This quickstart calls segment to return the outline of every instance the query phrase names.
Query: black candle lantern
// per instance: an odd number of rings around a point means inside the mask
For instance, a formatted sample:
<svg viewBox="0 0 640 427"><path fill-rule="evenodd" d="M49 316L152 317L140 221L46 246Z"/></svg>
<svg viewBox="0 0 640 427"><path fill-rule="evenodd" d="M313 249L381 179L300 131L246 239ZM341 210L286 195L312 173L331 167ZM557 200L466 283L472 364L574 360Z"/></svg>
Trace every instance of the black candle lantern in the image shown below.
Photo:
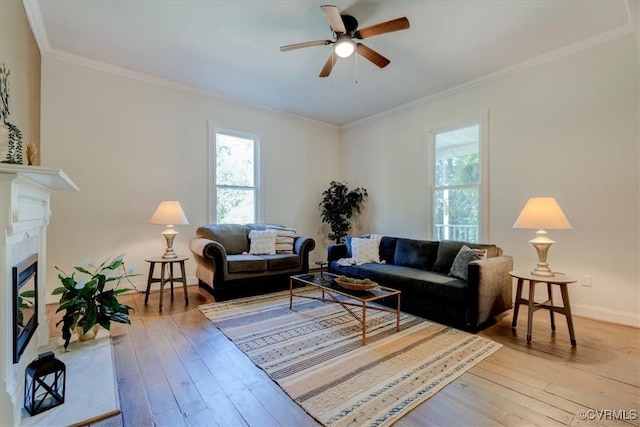
<svg viewBox="0 0 640 427"><path fill-rule="evenodd" d="M35 415L64 403L66 374L66 368L64 363L55 357L53 352L49 351L41 354L27 366L25 373L24 407L30 415Z"/></svg>

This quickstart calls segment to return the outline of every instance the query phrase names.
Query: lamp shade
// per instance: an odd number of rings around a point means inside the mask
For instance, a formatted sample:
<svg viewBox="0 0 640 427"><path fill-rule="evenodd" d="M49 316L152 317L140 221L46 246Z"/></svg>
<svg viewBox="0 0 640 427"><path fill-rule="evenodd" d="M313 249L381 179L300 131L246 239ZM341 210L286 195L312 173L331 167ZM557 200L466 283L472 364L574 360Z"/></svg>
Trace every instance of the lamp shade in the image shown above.
<svg viewBox="0 0 640 427"><path fill-rule="evenodd" d="M513 228L538 229L571 229L571 226L556 200L552 197L537 197L529 199L513 226Z"/></svg>
<svg viewBox="0 0 640 427"><path fill-rule="evenodd" d="M162 201L149 221L150 224L173 225L180 224L180 225L189 223L178 201Z"/></svg>

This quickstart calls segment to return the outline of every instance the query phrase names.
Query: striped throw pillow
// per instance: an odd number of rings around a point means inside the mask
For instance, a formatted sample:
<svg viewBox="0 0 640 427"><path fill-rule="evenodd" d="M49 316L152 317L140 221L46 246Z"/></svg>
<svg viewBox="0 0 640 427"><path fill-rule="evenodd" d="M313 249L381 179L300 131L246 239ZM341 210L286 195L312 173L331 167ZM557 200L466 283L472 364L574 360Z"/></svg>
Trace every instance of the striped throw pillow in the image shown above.
<svg viewBox="0 0 640 427"><path fill-rule="evenodd" d="M276 232L276 253L287 254L293 254L293 249L294 239L296 234L296 230L291 228L270 226L266 229Z"/></svg>

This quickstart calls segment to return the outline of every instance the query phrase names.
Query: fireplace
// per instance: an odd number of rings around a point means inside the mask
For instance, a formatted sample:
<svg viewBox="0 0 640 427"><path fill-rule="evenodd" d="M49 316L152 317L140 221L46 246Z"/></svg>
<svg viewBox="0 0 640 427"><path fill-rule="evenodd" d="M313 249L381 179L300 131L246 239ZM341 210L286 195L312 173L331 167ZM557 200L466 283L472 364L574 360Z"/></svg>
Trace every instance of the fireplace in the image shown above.
<svg viewBox="0 0 640 427"><path fill-rule="evenodd" d="M36 357L38 348L49 343L49 326L45 309L47 274L46 230L52 215L50 198L53 191L78 191L77 187L61 170L36 166L14 165L0 163L0 240L0 427L19 427L21 420L23 403L25 370L30 361ZM28 298L29 294L37 297Z"/></svg>
<svg viewBox="0 0 640 427"><path fill-rule="evenodd" d="M20 262L12 268L13 316L13 364L18 363L22 354L27 346L38 326L38 254L34 254Z"/></svg>

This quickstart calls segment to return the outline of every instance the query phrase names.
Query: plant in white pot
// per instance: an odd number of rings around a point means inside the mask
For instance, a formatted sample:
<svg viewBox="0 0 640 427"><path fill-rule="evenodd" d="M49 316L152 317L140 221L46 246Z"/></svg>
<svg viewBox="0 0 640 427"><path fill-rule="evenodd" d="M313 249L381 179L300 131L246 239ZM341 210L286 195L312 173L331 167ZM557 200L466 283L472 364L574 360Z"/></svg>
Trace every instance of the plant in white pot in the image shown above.
<svg viewBox="0 0 640 427"><path fill-rule="evenodd" d="M94 337L99 325L110 331L111 322L130 324L129 312L133 308L120 303L117 298L118 295L131 290L131 288L119 288L120 282L124 279L135 275L134 268L128 271L124 268L123 259L124 255L120 255L112 259L108 259L97 267L92 262L86 261L84 267L74 267L74 272L69 276L56 266L59 272L58 277L63 285L53 290L52 295L61 295L60 304L56 312L64 312L63 317L56 325L62 324L62 336L64 340L64 349L68 347L73 331L77 330L79 337L84 340L83 334L88 334L87 340ZM89 278L76 279L76 273L81 273ZM115 282L115 286L111 286L111 282Z"/></svg>

